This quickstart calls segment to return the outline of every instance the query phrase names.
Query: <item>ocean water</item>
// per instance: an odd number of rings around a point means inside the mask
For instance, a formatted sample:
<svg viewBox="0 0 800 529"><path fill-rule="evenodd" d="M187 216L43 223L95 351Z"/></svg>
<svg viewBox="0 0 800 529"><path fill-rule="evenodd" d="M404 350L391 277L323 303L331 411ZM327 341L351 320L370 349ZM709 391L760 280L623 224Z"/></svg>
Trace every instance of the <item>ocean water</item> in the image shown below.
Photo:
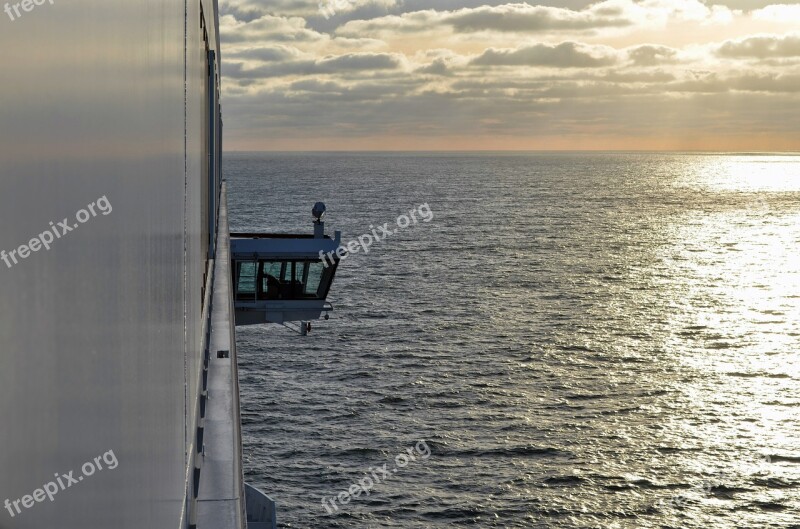
<svg viewBox="0 0 800 529"><path fill-rule="evenodd" d="M428 528L451 527L543 528L800 528L800 157L767 155L636 154L375 154L229 154L224 158L233 230L310 231L312 203L322 199L328 206L328 229L342 229L346 242L387 223L397 233L342 262L330 296L336 311L304 338L278 325L238 329L246 478L278 501L280 528ZM399 230L395 219L427 203L434 217ZM370 490L333 507L322 505L360 482Z"/></svg>

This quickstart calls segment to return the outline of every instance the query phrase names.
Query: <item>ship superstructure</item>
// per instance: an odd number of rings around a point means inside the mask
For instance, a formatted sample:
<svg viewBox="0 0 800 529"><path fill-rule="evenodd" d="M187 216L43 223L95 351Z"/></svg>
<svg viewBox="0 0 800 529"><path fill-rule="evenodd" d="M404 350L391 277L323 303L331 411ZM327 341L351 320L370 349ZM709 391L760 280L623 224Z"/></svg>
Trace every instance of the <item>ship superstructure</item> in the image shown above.
<svg viewBox="0 0 800 529"><path fill-rule="evenodd" d="M274 504L242 481L235 343L234 267L227 224L226 194L221 172L220 53L217 1L206 0L60 0L56 2L21 2L24 16L0 19L0 43L4 52L0 102L0 360L0 529L242 528L249 517L253 528L274 527ZM280 262L291 263L280 296L308 288L319 266L306 254L297 258L283 254ZM271 305L270 285L253 292L265 323L284 310ZM327 307L318 290L304 300ZM315 313L301 310L306 321Z"/></svg>

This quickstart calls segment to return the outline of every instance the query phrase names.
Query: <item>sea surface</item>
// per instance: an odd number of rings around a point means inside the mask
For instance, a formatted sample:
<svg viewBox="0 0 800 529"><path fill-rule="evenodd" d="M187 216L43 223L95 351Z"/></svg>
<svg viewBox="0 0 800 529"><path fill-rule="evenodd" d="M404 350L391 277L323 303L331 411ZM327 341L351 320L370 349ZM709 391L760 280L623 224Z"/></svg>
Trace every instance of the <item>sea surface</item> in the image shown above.
<svg viewBox="0 0 800 529"><path fill-rule="evenodd" d="M395 233L341 263L330 297L335 307L331 320L315 323L307 338L277 325L237 329L246 478L278 501L280 528L442 528L446 527L655 529L800 528L800 156L762 155L572 153L568 154L238 154L225 155L232 229L311 233L311 206L320 199L328 205L327 230L341 229L346 243L387 223ZM326 508L323 503L371 476L382 478L368 492ZM398 229L397 218L427 204L434 218ZM386 464L390 477L375 472Z"/></svg>

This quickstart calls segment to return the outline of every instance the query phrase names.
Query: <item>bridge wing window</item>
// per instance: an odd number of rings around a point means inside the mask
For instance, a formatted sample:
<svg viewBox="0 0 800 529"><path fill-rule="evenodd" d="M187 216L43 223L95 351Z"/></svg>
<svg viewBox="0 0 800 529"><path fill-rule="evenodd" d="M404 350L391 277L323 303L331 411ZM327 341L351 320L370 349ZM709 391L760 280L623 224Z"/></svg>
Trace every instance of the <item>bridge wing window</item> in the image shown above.
<svg viewBox="0 0 800 529"><path fill-rule="evenodd" d="M281 282L287 263L278 261L261 261L261 270L260 279L261 287L259 291L259 299L280 299Z"/></svg>
<svg viewBox="0 0 800 529"><path fill-rule="evenodd" d="M257 261L235 261L235 300L240 301L273 300L325 300L334 276L336 265L325 267L322 262L309 260L261 260Z"/></svg>
<svg viewBox="0 0 800 529"><path fill-rule="evenodd" d="M292 270L293 262L285 262L281 277L282 284L289 284L292 280L293 274Z"/></svg>
<svg viewBox="0 0 800 529"><path fill-rule="evenodd" d="M255 261L243 261L237 262L236 273L236 300L256 300L256 273L257 269Z"/></svg>
<svg viewBox="0 0 800 529"><path fill-rule="evenodd" d="M306 270L306 278L304 281L305 287L304 292L305 296L320 297L320 287L325 267L321 262L308 262Z"/></svg>

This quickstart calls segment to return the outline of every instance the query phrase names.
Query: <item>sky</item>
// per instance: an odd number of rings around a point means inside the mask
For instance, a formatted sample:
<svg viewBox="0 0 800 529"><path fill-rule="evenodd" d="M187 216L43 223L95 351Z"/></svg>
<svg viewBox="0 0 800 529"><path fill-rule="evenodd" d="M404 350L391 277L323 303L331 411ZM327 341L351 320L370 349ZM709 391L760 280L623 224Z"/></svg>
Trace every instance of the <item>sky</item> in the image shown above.
<svg viewBox="0 0 800 529"><path fill-rule="evenodd" d="M800 151L800 3L784 4L761 0L727 0L714 4L697 0L624 0L545 2L538 3L461 0L220 0L223 73L223 111L227 150L625 150Z"/></svg>

